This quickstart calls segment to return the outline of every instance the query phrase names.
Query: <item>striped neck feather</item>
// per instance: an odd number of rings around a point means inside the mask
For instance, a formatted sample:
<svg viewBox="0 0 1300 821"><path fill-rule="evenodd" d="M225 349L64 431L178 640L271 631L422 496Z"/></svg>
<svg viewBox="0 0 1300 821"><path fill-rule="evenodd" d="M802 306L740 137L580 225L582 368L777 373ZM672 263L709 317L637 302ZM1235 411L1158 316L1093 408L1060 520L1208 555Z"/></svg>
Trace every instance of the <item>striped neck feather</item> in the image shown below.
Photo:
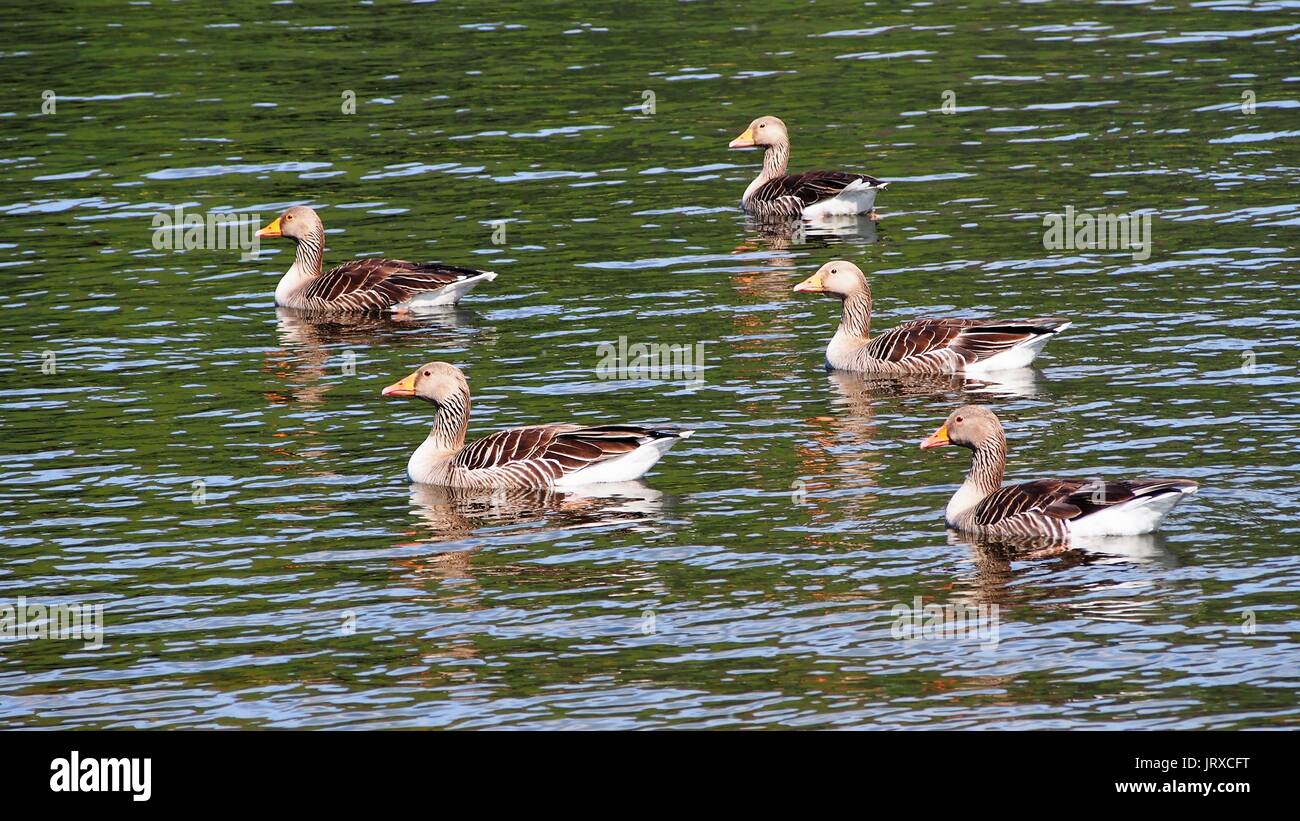
<svg viewBox="0 0 1300 821"><path fill-rule="evenodd" d="M864 281L864 287L844 296L840 326L837 333L866 342L868 339L873 302L869 286Z"/></svg>
<svg viewBox="0 0 1300 821"><path fill-rule="evenodd" d="M324 244L323 231L320 227L315 227L305 236L296 241L295 256L293 267L298 273L309 276L317 276L322 272Z"/></svg>
<svg viewBox="0 0 1300 821"><path fill-rule="evenodd" d="M464 447L468 424L470 405L470 398L467 392L459 391L438 404L438 410L429 434L428 439L439 451L456 452Z"/></svg>
<svg viewBox="0 0 1300 821"><path fill-rule="evenodd" d="M786 174L788 166L789 152L789 142L782 142L770 146L765 150L763 168L760 178L766 182Z"/></svg>
<svg viewBox="0 0 1300 821"><path fill-rule="evenodd" d="M1006 442L1004 434L999 429L976 448L966 482L978 491L981 499L993 493L1001 487L1004 475L1006 460Z"/></svg>
<svg viewBox="0 0 1300 821"><path fill-rule="evenodd" d="M995 439L984 443L975 450L971 467L963 483L950 499L945 512L947 523L956 526L960 524L960 518L971 511L982 501L1001 487L1005 463L1005 439L999 431Z"/></svg>

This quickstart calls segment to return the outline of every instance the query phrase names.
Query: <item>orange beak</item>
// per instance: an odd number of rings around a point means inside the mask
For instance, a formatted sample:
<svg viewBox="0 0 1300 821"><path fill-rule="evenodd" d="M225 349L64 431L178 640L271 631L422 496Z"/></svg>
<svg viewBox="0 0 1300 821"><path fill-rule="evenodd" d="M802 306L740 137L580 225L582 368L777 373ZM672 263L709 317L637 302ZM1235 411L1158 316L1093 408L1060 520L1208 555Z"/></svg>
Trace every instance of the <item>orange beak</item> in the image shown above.
<svg viewBox="0 0 1300 821"><path fill-rule="evenodd" d="M921 443L920 449L931 449L944 446L951 444L948 434L946 423L940 426L937 430Z"/></svg>
<svg viewBox="0 0 1300 821"><path fill-rule="evenodd" d="M415 384L417 373L412 373L411 375L395 383L384 388L381 392L381 396L389 396L410 397L415 396Z"/></svg>
<svg viewBox="0 0 1300 821"><path fill-rule="evenodd" d="M735 148L756 147L753 136L752 128L747 128L744 132L730 142L728 148Z"/></svg>
<svg viewBox="0 0 1300 821"><path fill-rule="evenodd" d="M255 236L259 238L277 238L282 236L281 227L281 219L278 217L266 226L258 231Z"/></svg>
<svg viewBox="0 0 1300 821"><path fill-rule="evenodd" d="M793 287L793 291L798 292L810 292L817 293L826 292L822 273L819 271Z"/></svg>

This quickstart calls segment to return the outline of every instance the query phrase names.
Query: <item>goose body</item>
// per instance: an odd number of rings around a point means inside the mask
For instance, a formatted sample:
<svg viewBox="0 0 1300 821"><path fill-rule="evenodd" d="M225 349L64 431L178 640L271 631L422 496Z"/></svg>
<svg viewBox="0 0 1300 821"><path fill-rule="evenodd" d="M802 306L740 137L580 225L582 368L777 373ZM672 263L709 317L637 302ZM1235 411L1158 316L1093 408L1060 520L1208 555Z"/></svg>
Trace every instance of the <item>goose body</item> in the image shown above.
<svg viewBox="0 0 1300 821"><path fill-rule="evenodd" d="M1011 540L1042 539L1063 542L1076 538L1141 535L1153 532L1178 503L1198 489L1197 483L1187 479L1147 479L1106 481L1084 478L1044 479L1002 486L1006 460L1006 442L1001 423L993 412L981 406L969 405L957 409L940 428L920 445L923 450L953 444L971 449L974 455L969 473L944 510L947 526L986 538Z"/></svg>
<svg viewBox="0 0 1300 821"><path fill-rule="evenodd" d="M763 169L746 189L741 200L741 209L760 217L816 219L864 213L872 214L877 193L889 184L866 174L837 171L811 171L792 175L787 173L789 157L789 137L784 123L776 117L762 117L753 121L746 130L729 144L729 148L765 147Z"/></svg>
<svg viewBox="0 0 1300 821"><path fill-rule="evenodd" d="M260 238L288 237L295 241L295 261L281 279L275 291L276 306L317 313L416 313L454 304L479 284L496 279L497 273L434 263L419 263L393 259L369 258L350 261L326 271L322 269L325 230L314 209L299 206L290 209L257 233Z"/></svg>
<svg viewBox="0 0 1300 821"><path fill-rule="evenodd" d="M869 336L872 305L871 289L864 274L854 263L838 260L824 264L815 274L794 287L795 292L830 293L843 299L841 321L826 350L826 364L831 369L890 375L955 374L977 375L1028 366L1051 338L1070 326L1070 321L1056 317L1006 321L950 318L930 318L907 321L874 337Z"/></svg>
<svg viewBox="0 0 1300 821"><path fill-rule="evenodd" d="M411 396L428 400L439 408L429 435L407 461L407 478L416 483L466 488L557 488L636 480L645 474L670 448L693 433L618 424L603 425L553 424L514 428L496 432L466 445L470 400L469 386L461 371L448 363L432 362L383 390L384 396Z"/></svg>

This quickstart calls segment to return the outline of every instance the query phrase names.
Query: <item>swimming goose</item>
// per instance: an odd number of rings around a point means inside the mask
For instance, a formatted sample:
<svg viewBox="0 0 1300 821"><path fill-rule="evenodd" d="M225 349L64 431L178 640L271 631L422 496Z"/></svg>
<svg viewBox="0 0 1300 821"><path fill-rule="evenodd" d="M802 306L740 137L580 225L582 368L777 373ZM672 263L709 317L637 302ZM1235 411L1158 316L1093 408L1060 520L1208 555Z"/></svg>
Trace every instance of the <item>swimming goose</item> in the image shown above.
<svg viewBox="0 0 1300 821"><path fill-rule="evenodd" d="M470 390L463 372L446 362L430 362L382 391L383 396L419 397L438 407L430 433L408 461L407 474L412 482L466 488L542 488L631 481L643 476L664 453L694 431L673 431L629 425L602 425L556 424L514 428L497 432L465 445L470 407Z"/></svg>
<svg viewBox="0 0 1300 821"><path fill-rule="evenodd" d="M776 117L766 116L754 120L744 132L729 143L729 148L765 147L762 171L744 192L741 203L743 210L759 216L814 219L825 216L869 213L872 219L877 219L873 207L877 193L889 184L866 174L835 171L812 171L794 175L786 174L791 146L785 123Z"/></svg>
<svg viewBox="0 0 1300 821"><path fill-rule="evenodd" d="M1028 320L1003 321L945 318L909 320L873 338L868 337L872 307L871 291L863 272L851 262L836 260L823 265L816 273L794 287L795 292L829 293L843 299L841 322L825 353L828 368L894 375L962 373L972 375L1029 365L1046 343L1072 323L1061 318L1047 317Z"/></svg>
<svg viewBox="0 0 1300 821"><path fill-rule="evenodd" d="M430 308L452 305L479 284L496 278L497 273L431 263L415 263L402 260L371 258L352 260L323 273L324 226L315 210L299 205L288 210L256 233L259 238L289 237L296 243L294 263L280 280L275 292L276 306L315 312L417 312Z"/></svg>
<svg viewBox="0 0 1300 821"><path fill-rule="evenodd" d="M948 503L945 515L948 526L987 538L1064 540L1070 537L1136 535L1151 533L1176 504L1199 488L1196 482L1183 479L1156 479L1109 481L1082 479L1042 479L1024 483L1001 486L1006 462L1006 442L1001 423L993 412L979 405L966 405L952 412L943 425L921 444L923 450L954 444L974 451L972 466L963 484Z"/></svg>

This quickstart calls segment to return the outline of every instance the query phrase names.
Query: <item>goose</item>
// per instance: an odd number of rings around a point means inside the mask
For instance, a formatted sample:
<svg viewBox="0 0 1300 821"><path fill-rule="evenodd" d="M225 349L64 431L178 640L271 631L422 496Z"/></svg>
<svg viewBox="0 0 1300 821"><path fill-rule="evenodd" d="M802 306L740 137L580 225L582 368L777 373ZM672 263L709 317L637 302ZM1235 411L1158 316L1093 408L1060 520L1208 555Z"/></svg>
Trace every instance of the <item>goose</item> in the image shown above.
<svg viewBox="0 0 1300 821"><path fill-rule="evenodd" d="M950 318L928 318L907 321L872 338L868 337L872 307L872 293L863 271L851 262L836 259L821 266L817 272L794 287L795 292L834 294L843 300L841 322L826 351L826 365L832 369L895 375L962 373L972 375L1028 366L1051 338L1070 326L1070 321L1056 317L1006 321Z"/></svg>
<svg viewBox="0 0 1300 821"><path fill-rule="evenodd" d="M1000 421L992 411L981 405L965 405L952 412L943 425L919 445L924 450L955 444L975 453L966 479L948 503L945 514L949 527L990 539L1048 539L1059 542L1080 537L1136 536L1153 532L1176 504L1199 489L1196 482L1184 479L1146 479L1111 481L1077 478L1044 479L1002 486L1006 460L1006 441Z"/></svg>
<svg viewBox="0 0 1300 821"><path fill-rule="evenodd" d="M788 131L782 120L771 115L754 119L745 131L729 143L728 148L766 147L762 171L746 189L741 200L742 209L757 216L813 219L828 216L868 213L871 219L877 219L873 207L877 193L889 184L866 174L835 171L813 171L792 175L787 174L790 146Z"/></svg>
<svg viewBox="0 0 1300 821"><path fill-rule="evenodd" d="M298 206L289 209L255 234L259 238L291 238L296 244L294 263L280 280L275 292L275 304L280 307L312 312L415 313L431 308L453 305L479 284L497 278L495 272L430 263L415 263L402 260L371 258L353 260L323 272L324 229L318 214L310 207Z"/></svg>
<svg viewBox="0 0 1300 821"><path fill-rule="evenodd" d="M463 372L447 362L430 362L380 392L382 396L415 397L433 403L437 409L429 435L408 460L407 476L414 483L467 488L545 488L632 481L644 475L670 448L693 433L689 430L674 431L619 424L602 425L554 424L514 428L496 432L465 445L470 407L470 390Z"/></svg>

